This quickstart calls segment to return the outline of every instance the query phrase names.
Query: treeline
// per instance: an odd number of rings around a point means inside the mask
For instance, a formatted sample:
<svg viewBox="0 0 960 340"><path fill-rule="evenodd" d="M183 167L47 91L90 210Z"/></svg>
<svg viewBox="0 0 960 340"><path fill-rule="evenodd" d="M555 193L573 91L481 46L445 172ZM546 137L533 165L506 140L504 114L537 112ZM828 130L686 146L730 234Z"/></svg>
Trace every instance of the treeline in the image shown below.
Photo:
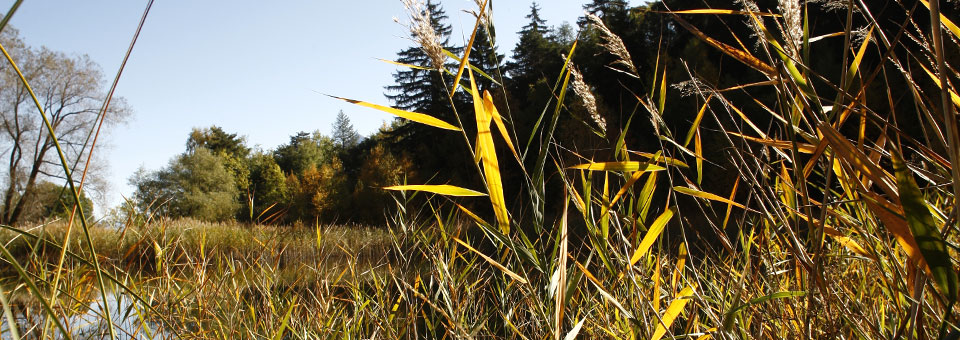
<svg viewBox="0 0 960 340"><path fill-rule="evenodd" d="M533 186L519 166L532 167L540 146L575 152L551 152L550 168L593 160L614 160L632 151L635 156L661 148L659 135L685 135L696 120L703 128L696 138L705 162L695 184L710 192L729 192L735 177L725 148L727 135L716 128L719 122L697 121L697 114L707 104L716 110L728 110L727 104L715 100L705 104L696 92L724 91L725 97L743 104L735 109L763 130L777 117L759 103L777 95L764 87L738 86L766 81L762 75L699 37L706 31L714 42L752 51L737 38L755 35L747 18L740 16L733 20L716 20L716 15L675 15L666 12L689 9L732 8L730 1L710 0L693 1L665 0L633 7L625 0L593 0L583 6L586 13L574 25L549 23L540 16L541 5L533 3L509 57L497 54L496 31L488 25L477 31L469 58L480 91L490 91L520 149L520 162L501 163L506 201ZM463 119L465 134L435 129L401 119L362 141L341 113L331 137L301 132L275 150L250 150L239 137L214 127L191 133L186 152L161 171L140 173L132 180L137 187L136 205L143 211L171 217L193 217L208 220L236 219L261 222L328 221L382 223L384 210L396 204L380 187L403 182L458 185L469 188L482 188L476 162L463 137L476 134L468 119ZM462 117L473 117L472 100L462 91L450 98L453 76L459 65L456 60L414 45L397 53L397 62L416 66L394 72L395 84L386 87L386 97L399 109L424 113L456 125ZM833 33L844 31L843 11L829 5L809 7L810 37L816 37L821 50L843 50L844 40ZM815 82L816 91L829 98L837 90L824 84L841 82L842 52L818 56L808 70L830 82ZM450 42L452 29L442 6L429 0L422 15L427 15L441 48L461 56L464 48ZM569 93L556 123L549 122L562 81L558 77L572 51L570 67L576 70L569 82ZM902 23L903 10L876 12L878 23ZM780 1L763 0L750 4L755 12L777 13ZM912 121L910 100L893 102L890 110ZM884 89L875 85L865 97L867 101L885 100ZM560 178L548 176L546 192L562 193ZM863 66L876 65L882 57L871 50L863 57ZM511 206L514 218L525 219L531 207ZM888 2L886 6L913 6L914 1ZM547 203L547 213L556 212L563 205ZM697 162L692 151L683 157L690 164ZM743 124L731 113L730 124ZM953 16L957 5L943 10ZM550 134L556 142L538 140ZM544 132L546 126L556 126L553 133ZM615 33L623 42L610 39ZM559 195L546 195L559 202ZM452 74L435 71L444 68ZM955 51L947 57L957 59Z"/></svg>
<svg viewBox="0 0 960 340"><path fill-rule="evenodd" d="M341 111L334 123L331 137L317 131L296 133L288 142L272 150L251 149L242 137L216 126L193 130L187 138L186 151L171 160L168 166L155 171L140 170L129 180L136 189L128 209L134 209L145 216L176 218L188 217L208 221L234 220L259 223L317 223L348 222L374 224L384 222L384 207L395 202L379 187L400 184L412 166L402 153L389 152L379 132L367 138L360 136L354 129L347 116Z"/></svg>

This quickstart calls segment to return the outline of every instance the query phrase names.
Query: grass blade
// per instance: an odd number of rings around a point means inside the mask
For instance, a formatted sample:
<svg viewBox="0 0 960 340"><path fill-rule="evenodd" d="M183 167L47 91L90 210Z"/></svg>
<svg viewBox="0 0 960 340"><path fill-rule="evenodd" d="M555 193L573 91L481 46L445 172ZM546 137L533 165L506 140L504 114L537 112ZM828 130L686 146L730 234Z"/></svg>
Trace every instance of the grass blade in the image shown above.
<svg viewBox="0 0 960 340"><path fill-rule="evenodd" d="M779 292L753 299L732 309L723 315L723 329L728 330L732 329L733 323L735 320L736 313L738 313L742 310L750 306L762 303L770 300L794 297L801 297L806 295L806 291L787 291L783 292Z"/></svg>
<svg viewBox="0 0 960 340"><path fill-rule="evenodd" d="M465 247L479 256L495 267L499 269L512 278L517 281L524 284L528 284L528 281L519 275L512 271L508 269L504 266L495 260L477 250L468 244L458 238L454 237L453 240Z"/></svg>
<svg viewBox="0 0 960 340"><path fill-rule="evenodd" d="M356 100L329 95L327 96L354 104L378 110L406 119L426 125L448 130L460 131L461 129L434 117L425 114L402 110L394 108Z"/></svg>
<svg viewBox="0 0 960 340"><path fill-rule="evenodd" d="M287 330L290 318L293 310L296 305L295 299L291 303L282 320L280 327L275 334L271 339L275 340L279 340L283 339L284 332Z"/></svg>
<svg viewBox="0 0 960 340"><path fill-rule="evenodd" d="M960 28L952 21L941 13L940 14L940 19L941 23L951 31L959 40L960 38ZM930 4L928 0L920 0L923 5L929 9L930 9Z"/></svg>
<svg viewBox="0 0 960 340"><path fill-rule="evenodd" d="M469 56L476 37L477 32L480 28L486 7L487 0L484 0L480 7L480 10L468 44L464 48L464 55L460 61L460 65L454 79L450 95L452 98L455 94L464 71L465 66L469 64ZM474 86L474 95L476 90Z"/></svg>
<svg viewBox="0 0 960 340"><path fill-rule="evenodd" d="M653 340L661 340L666 333L668 328L671 327L677 316L679 316L686 304L689 302L690 298L693 294L693 288L688 286L678 293L665 312L650 339Z"/></svg>
<svg viewBox="0 0 960 340"><path fill-rule="evenodd" d="M469 197L482 196L486 196L486 194L472 190L460 187L449 185L398 185L396 186L392 186L384 187L385 190L404 191L417 191L428 192L448 196Z"/></svg>
<svg viewBox="0 0 960 340"><path fill-rule="evenodd" d="M497 218L501 231L505 234L509 233L510 223L505 201L498 159L490 127L492 120L492 113L486 109L493 107L491 96L485 91L486 101L480 98L472 70L468 70L473 96L477 125L477 146L478 156L483 164L483 171L488 192L494 212Z"/></svg>
<svg viewBox="0 0 960 340"><path fill-rule="evenodd" d="M941 292L950 302L957 301L958 281L956 272L953 267L946 243L940 234L940 230L935 223L929 207L911 173L897 150L892 150L892 158L902 205L907 223L937 285Z"/></svg>
<svg viewBox="0 0 960 340"><path fill-rule="evenodd" d="M651 225L641 242L631 257L630 262L631 267L637 263L649 250L655 241L659 238L669 221L675 213L676 208L670 208L659 216Z"/></svg>
<svg viewBox="0 0 960 340"><path fill-rule="evenodd" d="M674 14L673 16L678 23L697 37L715 48L739 61L744 64L754 69L763 73L769 77L773 78L777 78L777 72L775 68L764 62L758 59L748 52L728 45L710 37L705 34L685 20Z"/></svg>
<svg viewBox="0 0 960 340"><path fill-rule="evenodd" d="M672 188L677 192L683 194L705 199L710 200L716 201L724 203L744 209L750 211L755 211L752 209L748 208L741 204L727 198L714 194L694 189L678 186Z"/></svg>
<svg viewBox="0 0 960 340"><path fill-rule="evenodd" d="M665 168L655 165L634 161L624 161L622 162L595 162L576 165L568 168L571 169L577 169L593 171L617 171L634 172L639 171L648 172L665 170Z"/></svg>

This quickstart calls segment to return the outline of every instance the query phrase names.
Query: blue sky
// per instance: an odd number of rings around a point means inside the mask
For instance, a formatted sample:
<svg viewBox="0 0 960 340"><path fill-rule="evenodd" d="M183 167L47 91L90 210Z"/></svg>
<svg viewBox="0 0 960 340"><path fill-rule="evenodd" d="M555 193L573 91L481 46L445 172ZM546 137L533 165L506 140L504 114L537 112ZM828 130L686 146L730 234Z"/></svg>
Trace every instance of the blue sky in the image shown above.
<svg viewBox="0 0 960 340"><path fill-rule="evenodd" d="M182 152L189 130L214 124L245 137L249 145L271 150L297 132L319 130L326 134L339 109L345 112L361 134L368 135L392 117L325 97L323 93L387 104L382 87L392 84L395 67L375 58L393 59L397 51L412 45L406 30L392 19L406 20L400 0L309 1L305 0L277 1L156 0L116 91L134 111L127 124L115 127L107 136L108 147L98 150L109 164L108 179L113 187L106 197L112 206L132 191L126 180L141 166L152 170L165 166L170 158ZM25 1L11 21L27 44L75 54L87 54L102 66L107 81L112 80L147 2L124 0L33 0ZM525 23L531 1L494 0L493 18L501 54L509 55L517 40L515 34ZM540 0L543 16L550 25L573 24L582 13L582 0ZM441 0L454 28L452 43L462 43L474 23L472 16L462 11L475 6L472 0ZM0 11L6 11L14 1L0 0Z"/></svg>

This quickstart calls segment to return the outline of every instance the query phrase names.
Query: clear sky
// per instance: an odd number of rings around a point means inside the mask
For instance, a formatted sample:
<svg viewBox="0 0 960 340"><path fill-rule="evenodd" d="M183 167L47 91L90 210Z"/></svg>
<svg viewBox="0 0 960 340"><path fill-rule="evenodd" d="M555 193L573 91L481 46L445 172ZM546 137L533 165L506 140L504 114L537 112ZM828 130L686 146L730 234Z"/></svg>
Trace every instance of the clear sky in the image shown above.
<svg viewBox="0 0 960 340"><path fill-rule="evenodd" d="M360 133L367 136L392 117L367 109L350 105L319 94L324 93L389 105L383 94L383 87L391 84L395 67L374 58L393 59L397 52L412 45L406 30L392 19L407 20L400 0L291 0L287 1L157 0L152 9L117 88L117 95L124 97L134 112L127 124L116 127L107 136L108 147L99 150L110 165L108 179L113 187L107 197L111 206L133 191L126 181L140 166L153 170L165 166L172 157L183 152L187 135L192 128L216 125L245 137L249 145L269 150L288 141L295 132L319 130L327 135L338 110L344 110ZM26 0L11 21L27 44L75 54L87 54L103 68L107 85L117 70L147 1L119 0ZM526 23L530 0L495 0L493 15L500 52L508 56L517 40L515 33ZM440 0L454 29L452 42L460 44L467 39L475 19L462 11L475 6L472 0ZM542 15L551 26L574 21L582 14L582 0L540 0ZM14 1L0 0L0 11L5 12Z"/></svg>

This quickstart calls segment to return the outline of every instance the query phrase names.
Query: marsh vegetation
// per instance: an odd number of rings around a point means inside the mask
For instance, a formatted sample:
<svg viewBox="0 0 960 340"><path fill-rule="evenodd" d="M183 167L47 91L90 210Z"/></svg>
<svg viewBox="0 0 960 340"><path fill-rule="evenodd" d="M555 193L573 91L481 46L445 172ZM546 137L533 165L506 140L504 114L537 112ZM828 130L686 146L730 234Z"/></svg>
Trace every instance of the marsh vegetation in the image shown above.
<svg viewBox="0 0 960 340"><path fill-rule="evenodd" d="M361 140L342 120L333 138L301 132L276 150L249 150L238 136L213 127L190 134L185 153L165 168L138 176L138 194L107 224L84 217L82 207L59 222L5 226L2 230L4 334L49 338L75 334L69 316L95 311L105 322L98 337L269 338L741 339L760 338L950 338L960 334L957 311L960 178L957 120L960 43L956 2L917 0L871 1L658 1L631 8L625 0L592 0L577 25L548 26L535 3L509 59L497 54L489 0L476 1L475 25L463 46L453 46L440 3L403 0L410 13L406 23L417 46L398 52L396 84L388 88L389 107L374 98L334 99L399 116L394 123ZM65 189L79 202L79 186L64 158ZM331 224L366 221L375 215L374 228ZM90 301L131 301L97 306Z"/></svg>

